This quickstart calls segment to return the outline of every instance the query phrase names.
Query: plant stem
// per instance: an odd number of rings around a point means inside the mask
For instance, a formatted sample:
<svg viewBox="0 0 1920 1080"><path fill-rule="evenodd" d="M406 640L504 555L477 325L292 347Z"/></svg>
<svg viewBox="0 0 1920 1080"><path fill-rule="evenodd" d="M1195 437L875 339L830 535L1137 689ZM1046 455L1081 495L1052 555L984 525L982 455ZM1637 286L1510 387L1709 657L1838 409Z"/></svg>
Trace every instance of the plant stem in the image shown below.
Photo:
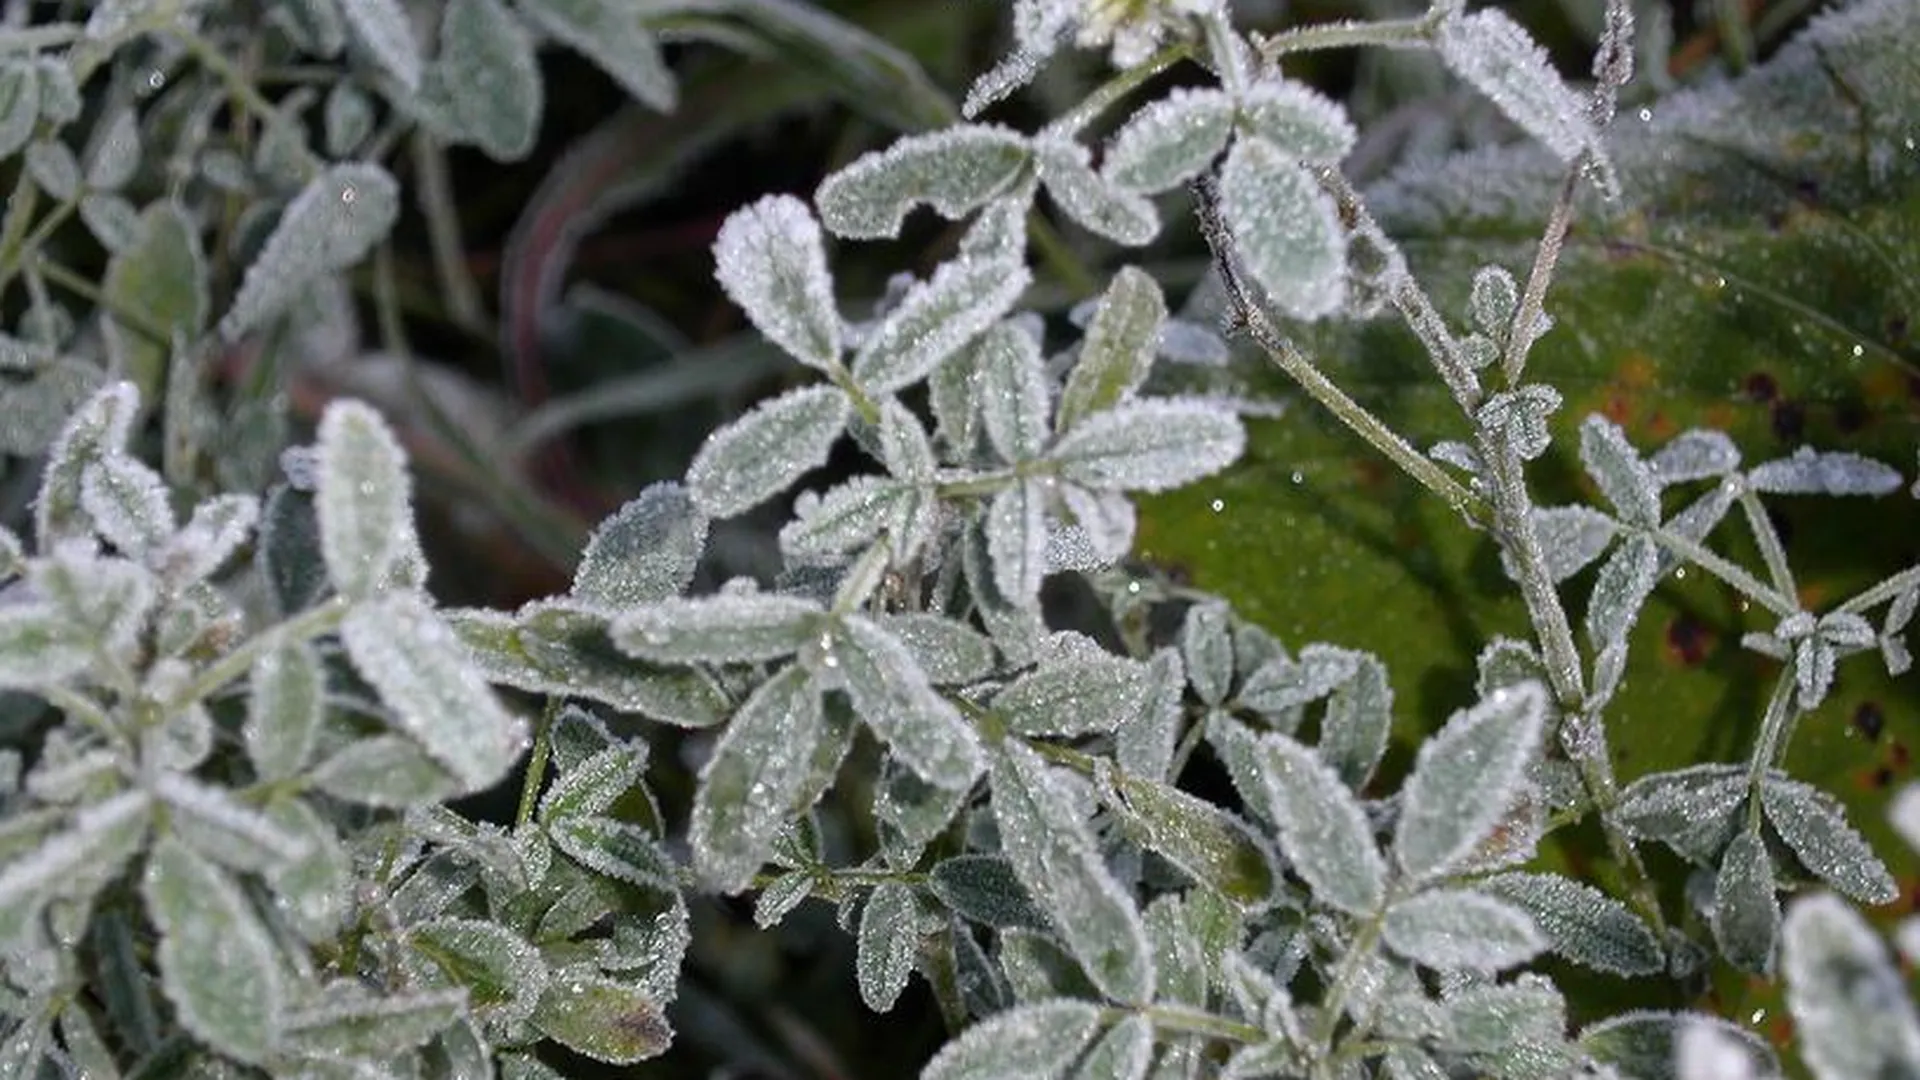
<svg viewBox="0 0 1920 1080"><path fill-rule="evenodd" d="M1657 527L1647 531L1647 535L1659 545L1690 562L1782 617L1797 613L1801 609L1792 593L1782 593L1761 580L1745 569L1694 540L1664 527Z"/></svg>
<svg viewBox="0 0 1920 1080"><path fill-rule="evenodd" d="M200 66L218 78L236 103L246 112L252 115L264 128L288 122L275 105L261 94L251 78L234 65L215 45L197 34L178 30L172 35ZM298 143L301 168L309 177L319 172L322 163L302 141Z"/></svg>
<svg viewBox="0 0 1920 1080"><path fill-rule="evenodd" d="M1246 1044L1258 1044L1270 1038L1266 1032L1257 1026L1206 1011L1165 1004L1155 1004L1136 1010L1113 1008L1103 1010L1103 1022L1116 1022L1136 1012L1150 1020L1156 1030L1185 1033L1229 1040Z"/></svg>
<svg viewBox="0 0 1920 1080"><path fill-rule="evenodd" d="M1835 609L1835 613L1861 613L1880 603L1894 599L1904 593L1920 588L1920 566L1914 566L1890 576L1875 585L1844 602Z"/></svg>
<svg viewBox="0 0 1920 1080"><path fill-rule="evenodd" d="M336 629L351 609L351 604L344 598L335 596L316 606L298 614L251 638L212 663L180 692L163 705L167 710L177 711L203 700L248 672L259 657L268 651L290 642L310 640Z"/></svg>
<svg viewBox="0 0 1920 1080"><path fill-rule="evenodd" d="M1769 698L1749 764L1749 787L1757 793L1766 772L1783 752L1798 710L1794 707L1793 696L1795 682L1791 663L1781 673ZM1761 810L1759 799L1750 799L1749 811L1750 823L1757 827Z"/></svg>
<svg viewBox="0 0 1920 1080"><path fill-rule="evenodd" d="M444 148L424 131L417 131L409 142L415 173L419 180L418 201L427 223L431 254L437 277L444 294L448 316L458 327L478 335L489 333L484 308L476 282L469 270L463 249L458 208Z"/></svg>
<svg viewBox="0 0 1920 1080"><path fill-rule="evenodd" d="M551 729L564 704L564 698L554 695L548 697L536 726L533 743L529 757L515 819L515 831L525 826L532 820L544 779L551 752Z"/></svg>
<svg viewBox="0 0 1920 1080"><path fill-rule="evenodd" d="M1048 126L1049 131L1066 138L1072 138L1107 110L1151 79L1180 61L1194 56L1192 44L1180 43L1162 49L1138 64L1121 72L1097 88L1072 109Z"/></svg>
<svg viewBox="0 0 1920 1080"><path fill-rule="evenodd" d="M1418 17L1375 21L1339 21L1294 28L1259 40L1256 48L1264 62L1272 63L1289 53L1367 46L1405 47L1424 47L1430 44L1442 18L1437 10Z"/></svg>
<svg viewBox="0 0 1920 1080"><path fill-rule="evenodd" d="M1345 1003L1363 964L1371 959L1384 928L1385 904L1360 924L1354 940L1347 949L1320 1005L1321 1013L1309 1038L1311 1046L1316 1049L1315 1072L1316 1080L1330 1080L1329 1068L1334 1058L1334 1042L1345 1007Z"/></svg>
<svg viewBox="0 0 1920 1080"><path fill-rule="evenodd" d="M1563 179L1561 187L1550 211L1547 225L1543 231L1526 285L1509 329L1502 365L1507 385L1513 389L1521 384L1528 355L1538 335L1537 330L1543 312L1545 297L1561 254L1571 222L1574 198L1587 156L1583 154Z"/></svg>

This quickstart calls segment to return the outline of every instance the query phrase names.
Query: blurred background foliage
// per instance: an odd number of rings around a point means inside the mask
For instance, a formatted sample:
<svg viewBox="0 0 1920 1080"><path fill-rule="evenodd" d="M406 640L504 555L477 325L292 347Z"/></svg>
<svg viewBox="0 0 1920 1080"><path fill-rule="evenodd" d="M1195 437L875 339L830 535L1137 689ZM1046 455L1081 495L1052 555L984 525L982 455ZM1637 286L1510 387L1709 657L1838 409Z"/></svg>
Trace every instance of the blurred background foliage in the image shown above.
<svg viewBox="0 0 1920 1080"><path fill-rule="evenodd" d="M949 0L738 3L676 3L669 58L682 83L678 110L654 113L571 53L543 53L549 105L536 152L513 166L455 150L445 170L401 146L388 162L416 197L389 247L400 317L371 303L377 266L354 284L359 327L326 362L280 367L260 342L218 359L230 421L221 452L265 465L339 394L373 399L401 431L415 464L435 589L447 602L507 607L563 589L590 526L652 481L679 477L705 433L797 373L754 338L712 281L711 242L728 211L769 191L809 196L825 173L903 133L950 123L966 83L1002 53L1009 33L1003 4ZM1920 196L1912 160L1877 180L1863 157L1806 129L1845 131L1861 109L1841 80L1782 116L1780 157L1723 148L1677 174L1627 159L1628 208L1577 223L1567 269L1547 308L1561 324L1536 353L1536 372L1567 395L1542 503L1582 498L1568 432L1591 410L1619 420L1644 450L1697 423L1728 428L1755 462L1810 442L1912 465L1920 360L1910 324L1920 295ZM1224 478L1151 504L1136 573L1221 594L1292 647L1318 640L1375 651L1389 664L1399 705L1401 754L1470 697L1475 651L1492 636L1526 631L1491 546L1311 408L1290 405L1280 380L1244 354L1212 384L1265 403L1248 461ZM825 904L806 904L774 934L753 929L747 901L696 901L696 939L674 1018L675 1050L622 1076L869 1080L910 1074L944 1038L938 1011L919 983L884 1021L865 1013L854 985L851 941ZM1305 54L1288 71L1347 102L1364 136L1348 172L1382 196L1382 216L1439 298L1460 303L1471 268L1489 260L1523 271L1554 180L1511 162L1454 170L1419 167L1512 137L1494 111L1417 52ZM1768 662L1737 645L1753 623L1730 592L1709 582L1673 580L1641 619L1628 690L1614 713L1622 779L1696 760L1737 758L1752 736ZM1620 122L1630 130L1669 93L1726 80L1771 57L1822 5L1816 0L1648 0L1640 5L1643 59ZM1843 667L1840 692L1802 726L1792 771L1846 798L1854 820L1891 859L1883 796L1911 777L1915 694L1860 663ZM1776 502L1808 600L1817 605L1920 558L1912 500ZM1403 328L1366 325L1320 330L1309 340L1343 385L1423 444L1451 435L1439 418L1453 411ZM832 257L848 316L859 319L896 272L925 270L954 249L959 229L921 216L897 243L840 247ZM1033 307L1061 320L1118 266L1112 247L1054 221L1037 249ZM1720 976L1689 1001L1646 1001L1626 981L1556 972L1591 1005L1706 1005L1781 1037L1771 1000ZM1519 0L1506 6L1574 77L1583 76L1603 6L1595 0ZM1099 56L1072 53L989 119L1030 129L1074 103L1103 77ZM1236 0L1254 27L1409 14L1405 0ZM1205 250L1183 211L1140 257L1177 303L1202 282ZM709 578L772 570L778 506L719 530ZM686 766L679 778L654 770L665 807L684 807L705 737L672 735L656 760ZM870 821L832 808L866 806L865 792L843 790L821 818L833 849L871 851ZM1539 186L1502 216L1473 209L1473 184L1491 174ZM1574 836L1549 856L1605 878L1593 838ZM8 517L20 515L33 478L13 460L0 484ZM75 228L62 261L96 273L106 258ZM1894 864L1908 896L1917 890L1912 861ZM1147 93L1197 77L1176 67ZM842 788L873 774L855 761Z"/></svg>

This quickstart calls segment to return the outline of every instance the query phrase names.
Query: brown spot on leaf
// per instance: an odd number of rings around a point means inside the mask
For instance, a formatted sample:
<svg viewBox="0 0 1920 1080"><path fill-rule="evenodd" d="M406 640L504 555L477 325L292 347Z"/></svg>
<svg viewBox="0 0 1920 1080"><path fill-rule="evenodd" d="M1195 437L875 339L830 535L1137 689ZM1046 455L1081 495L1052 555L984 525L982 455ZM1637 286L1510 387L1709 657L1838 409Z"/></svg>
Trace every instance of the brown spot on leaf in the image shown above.
<svg viewBox="0 0 1920 1080"><path fill-rule="evenodd" d="M1690 614L1683 613L1668 621L1665 634L1666 651L1669 658L1680 666L1691 667L1698 666L1713 650L1717 642L1716 636L1707 625Z"/></svg>
<svg viewBox="0 0 1920 1080"><path fill-rule="evenodd" d="M1851 720L1853 727L1871 742L1878 739L1884 727L1885 718L1883 712L1876 702L1868 701L1857 706Z"/></svg>
<svg viewBox="0 0 1920 1080"><path fill-rule="evenodd" d="M1777 380L1771 375L1765 372L1756 372L1747 376L1741 383L1741 389L1744 396L1753 401L1761 403L1771 403L1777 398L1779 391Z"/></svg>

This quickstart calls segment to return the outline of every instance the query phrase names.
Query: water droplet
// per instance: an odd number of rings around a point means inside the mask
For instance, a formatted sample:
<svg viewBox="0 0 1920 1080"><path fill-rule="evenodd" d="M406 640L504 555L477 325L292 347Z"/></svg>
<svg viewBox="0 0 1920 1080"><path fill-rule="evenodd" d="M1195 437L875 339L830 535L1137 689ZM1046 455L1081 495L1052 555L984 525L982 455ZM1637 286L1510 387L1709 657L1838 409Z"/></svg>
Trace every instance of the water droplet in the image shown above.
<svg viewBox="0 0 1920 1080"><path fill-rule="evenodd" d="M1302 472L1296 470L1292 472L1290 477L1292 484L1299 485L1304 482L1304 476Z"/></svg>
<svg viewBox="0 0 1920 1080"><path fill-rule="evenodd" d="M1714 284L1716 288L1725 288L1727 285L1727 280L1723 277L1717 276L1714 280Z"/></svg>
<svg viewBox="0 0 1920 1080"><path fill-rule="evenodd" d="M166 80L165 74L157 69L153 69L146 75L146 86L150 92L157 92L165 86Z"/></svg>
<svg viewBox="0 0 1920 1080"><path fill-rule="evenodd" d="M1864 354L1864 350L1863 346L1859 344L1854 344L1851 349L1851 355L1855 358L1861 358Z"/></svg>
<svg viewBox="0 0 1920 1080"><path fill-rule="evenodd" d="M346 186L341 189L340 196L340 201L344 204L352 204L357 199L357 190L351 186Z"/></svg>
<svg viewBox="0 0 1920 1080"><path fill-rule="evenodd" d="M1653 114L1651 109L1642 107L1638 112L1639 119L1643 122L1651 122Z"/></svg>
<svg viewBox="0 0 1920 1080"><path fill-rule="evenodd" d="M1680 567L1675 570L1673 575L1676 580L1684 580L1687 576L1687 569L1684 567Z"/></svg>
<svg viewBox="0 0 1920 1080"><path fill-rule="evenodd" d="M1131 595L1138 595L1141 591L1141 584L1137 581L1129 581L1126 587L1126 591Z"/></svg>
<svg viewBox="0 0 1920 1080"><path fill-rule="evenodd" d="M1223 511L1225 506L1224 500L1216 498L1211 501L1210 506L1211 510L1215 513L1219 513Z"/></svg>
<svg viewBox="0 0 1920 1080"><path fill-rule="evenodd" d="M1765 1022L1767 1015L1767 1010L1763 1009L1755 1009L1749 1018L1750 1023L1757 1026Z"/></svg>

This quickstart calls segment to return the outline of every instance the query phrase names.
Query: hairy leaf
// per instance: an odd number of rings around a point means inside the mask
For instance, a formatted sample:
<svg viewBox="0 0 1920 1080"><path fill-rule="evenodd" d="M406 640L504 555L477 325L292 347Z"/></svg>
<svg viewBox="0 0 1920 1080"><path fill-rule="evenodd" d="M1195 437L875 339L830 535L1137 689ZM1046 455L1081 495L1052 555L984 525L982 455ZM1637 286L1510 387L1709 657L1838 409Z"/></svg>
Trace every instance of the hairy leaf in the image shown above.
<svg viewBox="0 0 1920 1080"><path fill-rule="evenodd" d="M992 126L964 126L900 139L883 151L868 153L827 178L814 199L826 228L846 238L873 239L897 236L907 212L922 202L949 219L957 219L986 203L1014 182L1029 160L1026 140L1013 130Z"/></svg>
<svg viewBox="0 0 1920 1080"><path fill-rule="evenodd" d="M600 524L591 536L574 575L571 594L594 604L618 610L679 595L689 586L706 541L708 521L694 506L688 492L676 483L654 483Z"/></svg>
<svg viewBox="0 0 1920 1080"><path fill-rule="evenodd" d="M233 304L219 325L220 334L231 342L255 330L283 312L320 279L358 263L391 229L399 214L399 188L393 177L377 164L349 163L331 166L309 181L286 207L274 229L246 271ZM394 0L356 0L361 4L390 4Z"/></svg>
<svg viewBox="0 0 1920 1080"><path fill-rule="evenodd" d="M796 808L792 805L807 777L809 762L794 749L812 744L823 722L819 691L804 668L792 664L758 687L727 726L701 773L693 804L689 837L695 868L710 885L726 893L741 890L766 860L776 838Z"/></svg>
<svg viewBox="0 0 1920 1080"><path fill-rule="evenodd" d="M246 1062L263 1062L272 1054L278 1039L285 994L281 964L270 935L236 882L213 864L169 836L155 843L141 884L147 910L161 936L157 954L162 986L182 1026L221 1052Z"/></svg>
<svg viewBox="0 0 1920 1080"><path fill-rule="evenodd" d="M1385 897L1386 868L1363 810L1338 775L1305 746L1283 735L1272 734L1260 737L1244 736L1258 772L1252 779L1256 789L1245 792L1277 826L1282 853L1320 899L1352 914L1372 914Z"/></svg>
<svg viewBox="0 0 1920 1080"><path fill-rule="evenodd" d="M875 887L862 908L857 936L856 975L861 997L869 1009L882 1013L890 1011L911 975L920 936L917 926L917 909L913 888L894 882L888 882Z"/></svg>
<svg viewBox="0 0 1920 1080"><path fill-rule="evenodd" d="M914 286L867 336L851 361L852 374L864 390L873 395L891 395L920 380L1001 319L1019 299L1032 278L1024 264L997 257L963 258L942 264L926 282Z"/></svg>
<svg viewBox="0 0 1920 1080"><path fill-rule="evenodd" d="M1091 1003L1062 998L1025 1004L977 1023L945 1045L920 1074L920 1080L1001 1080L1009 1077L1058 1080L1091 1040L1099 1025L1099 1009Z"/></svg>
<svg viewBox="0 0 1920 1080"><path fill-rule="evenodd" d="M1546 695L1538 683L1497 691L1476 707L1456 714L1440 732L1421 746L1412 774L1403 788L1403 805L1394 840L1395 859L1412 878L1429 879L1446 874L1468 856L1487 836L1507 810L1540 747L1546 713Z"/></svg>
<svg viewBox="0 0 1920 1080"><path fill-rule="evenodd" d="M1220 210L1236 250L1251 277L1282 312L1295 318L1314 319L1334 314L1346 300L1346 237L1331 199L1300 166L1281 149L1256 136L1237 138L1219 175Z"/></svg>
<svg viewBox="0 0 1920 1080"><path fill-rule="evenodd" d="M732 423L711 433L689 467L686 479L697 507L712 518L732 517L778 494L808 471L824 464L832 445L839 439L851 414L851 404L842 391L825 385L799 388L762 403Z"/></svg>
<svg viewBox="0 0 1920 1080"><path fill-rule="evenodd" d="M803 202L790 196L768 196L729 215L714 245L716 276L723 289L763 335L791 355L817 369L830 372L839 366L842 332L820 228Z"/></svg>
<svg viewBox="0 0 1920 1080"><path fill-rule="evenodd" d="M671 111L677 103L677 91L671 72L664 62L658 41L645 30L635 11L622 0L518 0L518 10L545 33L589 59L637 100L659 111Z"/></svg>
<svg viewBox="0 0 1920 1080"><path fill-rule="evenodd" d="M1168 190L1204 172L1225 147L1235 115L1234 101L1218 89L1181 87L1139 109L1116 133L1105 150L1102 169L1109 180L1124 189L1151 195Z"/></svg>
<svg viewBox="0 0 1920 1080"><path fill-rule="evenodd" d="M1239 457L1245 445L1245 432L1238 418L1217 405L1189 399L1154 399L1132 401L1092 416L1061 437L1049 455L1065 478L1098 490L1163 491L1186 484L1224 468Z"/></svg>
<svg viewBox="0 0 1920 1080"><path fill-rule="evenodd" d="M1920 1072L1920 1026L1905 982L1891 963L1880 940L1859 915L1837 898L1817 895L1795 903L1783 926L1782 965L1787 986L1787 999L1797 1030L1800 1055L1819 1080L1849 1080L1856 1077L1905 1076Z"/></svg>

